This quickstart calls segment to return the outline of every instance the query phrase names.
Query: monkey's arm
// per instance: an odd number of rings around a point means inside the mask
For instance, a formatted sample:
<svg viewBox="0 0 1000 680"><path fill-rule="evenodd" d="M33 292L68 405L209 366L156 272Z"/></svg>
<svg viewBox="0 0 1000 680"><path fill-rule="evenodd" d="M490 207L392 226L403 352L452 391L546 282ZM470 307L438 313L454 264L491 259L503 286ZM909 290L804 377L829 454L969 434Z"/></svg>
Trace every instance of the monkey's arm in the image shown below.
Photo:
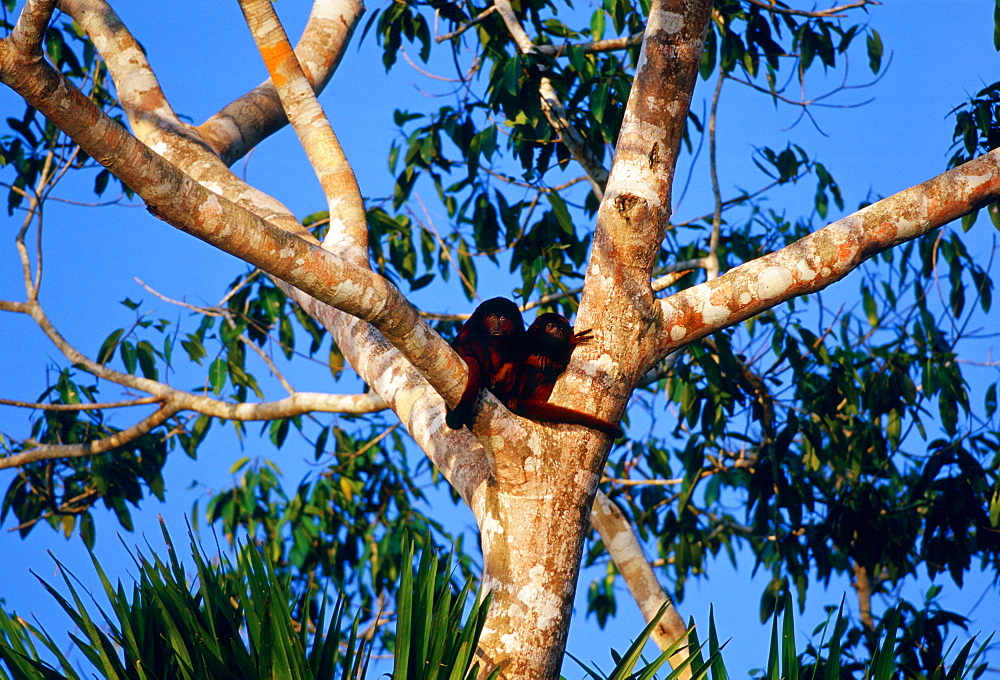
<svg viewBox="0 0 1000 680"><path fill-rule="evenodd" d="M466 385L458 405L453 409L447 409L446 416L446 424L452 429L460 429L464 426L471 428L474 420L473 411L479 391L483 385L483 370L478 360L470 354L459 351L460 356L465 360L468 368L468 375Z"/></svg>

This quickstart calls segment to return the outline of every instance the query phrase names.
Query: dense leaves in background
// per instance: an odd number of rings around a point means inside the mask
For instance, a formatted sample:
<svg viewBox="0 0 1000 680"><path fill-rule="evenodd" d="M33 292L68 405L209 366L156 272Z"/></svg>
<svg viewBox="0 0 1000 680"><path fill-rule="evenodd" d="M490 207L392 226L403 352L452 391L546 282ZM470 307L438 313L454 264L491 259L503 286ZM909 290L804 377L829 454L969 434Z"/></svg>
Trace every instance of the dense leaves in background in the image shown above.
<svg viewBox="0 0 1000 680"><path fill-rule="evenodd" d="M939 232L882 255L855 278L857 304L828 303L824 295L795 301L670 357L634 398L631 418L660 424L613 449L603 490L619 504L663 565L662 577L681 600L687 579L708 572L715 557L747 546L772 579L761 596L762 621L782 611L790 622L789 591L804 605L810 585L846 574L861 592L861 621L836 620L838 645L886 670L873 598L922 572L960 584L970 568L1000 573L1000 424L997 382L973 392L959 356L964 342L995 317L992 280L981 253L970 253L961 232ZM375 6L363 33L380 42L387 70L409 44L430 64L455 64L457 82L445 106L426 111L396 111L399 135L387 149L395 192L368 200L373 262L380 272L414 290L443 283L458 285L473 300L483 268L511 272L515 295L572 313L600 188L584 181L537 94L548 86L558 95L589 159L608 166L629 91L638 42L611 51L588 51L584 43L639 34L645 23L644 4L609 0L589 14L534 0L518 3L519 16L541 47L523 54L487 3L432 1ZM393 593L406 562L400 528L423 526L438 545L456 540L422 511L424 463L407 459L404 437L385 415L333 418L320 414L253 425L233 423L239 435L308 448L322 468L291 491L272 463L239 463L237 483L212 497L205 510L233 545L246 535L263 542L268 563L304 598L325 580L358 593L363 610L373 616L379 599ZM176 321L151 317L129 299L137 318L129 328L112 329L95 355L120 369L151 378L172 374L210 394L239 401L262 397L270 383L256 349L288 361L320 360L340 380L344 361L322 330L266 279L251 271L219 295L221 302ZM93 510L103 505L130 529L130 508L164 492L161 471L170 454L197 456L215 419L184 415L110 454L25 466L3 496L0 521L13 516L23 536L41 522L94 544ZM878 75L884 67L882 37L862 18L843 20L772 13L751 1L717 0L700 75L744 84L780 105L814 71L841 69L849 52ZM815 183L814 204L795 220L767 208L756 193L725 197L718 259L723 270L797 240L861 197L844 197L828 167L791 142L785 149L756 148L759 189L779 198L784 185ZM0 151L8 215L47 199L65 168L92 172L97 195L107 192L111 177L30 109L8 120ZM939 607L934 588L925 602L903 603L880 629L907 642L899 662L905 674L938 673L949 648L943 642L965 619ZM115 112L102 61L72 23L50 28L47 55L104 109ZM998 145L1000 83L987 86L955 110L954 165ZM2 441L9 454L42 443L76 443L114 434L101 411L53 411L37 416L29 439ZM698 261L707 255L710 216L675 224L660 255L662 269L696 269L672 285L679 288L701 279ZM37 400L62 404L102 401L100 382L68 366ZM602 624L616 611L614 567L591 587L590 608ZM437 229L411 200L419 186L442 202L452 229ZM768 671L819 662L818 649L784 649ZM705 114L692 107L685 149L696 157L707 134ZM608 560L597 540L587 554L593 564ZM324 214L317 213L305 225L323 229ZM463 574L472 565L458 543ZM661 425L664 402L676 417ZM844 675L862 672L857 664L838 668ZM983 209L1000 226L996 205Z"/></svg>

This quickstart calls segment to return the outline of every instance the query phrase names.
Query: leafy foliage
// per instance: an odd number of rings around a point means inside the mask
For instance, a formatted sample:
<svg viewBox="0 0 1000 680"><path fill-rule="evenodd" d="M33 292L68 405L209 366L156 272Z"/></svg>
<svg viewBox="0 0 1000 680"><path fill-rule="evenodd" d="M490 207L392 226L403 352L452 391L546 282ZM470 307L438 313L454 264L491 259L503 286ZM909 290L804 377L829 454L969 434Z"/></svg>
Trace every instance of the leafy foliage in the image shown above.
<svg viewBox="0 0 1000 680"><path fill-rule="evenodd" d="M822 296L799 300L696 344L666 362L635 395L631 418L661 425L617 448L608 462L606 489L657 555L679 599L689 578L707 574L715 557L748 547L771 579L761 596L761 619L776 617L768 677L801 677L808 663L827 678L867 673L862 657L873 649L872 676L887 679L891 665L874 644L874 624L837 618L825 661L817 647L797 653L783 627L791 627L790 591L803 606L811 584L865 578L876 596L922 573L960 583L972 568L1000 571L1000 430L997 382L976 386L958 356L978 326L991 321L993 283L981 253L971 252L961 234L947 230L881 256L854 279L858 293L846 301ZM600 189L577 176L579 156L608 166L627 100L648 3L611 0L584 9L533 0L512 3L536 49L521 53L491 3L402 0L374 9L364 30L381 43L384 67L393 68L409 43L426 63L455 65L454 87L443 107L394 113L399 134L388 146L388 166L395 180L392 194L368 199L372 266L413 290L453 283L473 300L486 273L511 272L519 296L573 313ZM395 585L409 562L401 527L426 528L428 546L454 540L423 511L422 465L407 458L403 437L382 417L325 419L316 415L265 422L259 435L286 452L295 442L313 453L322 470L291 490L273 464L242 461L232 469L238 480L208 499L206 514L232 545L247 539L262 542L267 568L282 577L301 612L322 606L314 584L324 580L357 593L362 611L373 614L381 596L407 598ZM256 271L234 280L217 303L177 321L147 317L140 302L123 302L137 313L133 326L111 330L93 356L104 365L153 380L180 379L196 394L235 403L266 398L274 361L320 362L341 380L344 358L321 327ZM219 419L183 414L108 454L24 466L6 489L0 518L15 517L22 536L42 522L94 544L93 509L102 501L128 529L131 511L150 495L164 497L162 470L172 452L198 457ZM811 74L833 72L859 56L876 75L886 68L885 47L873 24L771 11L749 1L717 0L701 64L701 78L721 77L760 91L778 106L793 105ZM752 160L769 197L793 185L816 183L807 215L789 217L750 189L726 200L717 255L724 270L793 242L846 207L834 170L791 140L784 148L754 148ZM26 214L49 196L62 168L91 172L97 196L106 192L111 177L31 110L8 119L0 150L8 214ZM948 653L944 632L965 622L930 599L901 605L882 632L904 672L936 677ZM96 105L119 116L103 62L75 25L66 22L49 30L46 53L73 82L88 82ZM9 455L47 444L81 444L115 435L101 410L41 412L27 438L1 442ZM952 166L998 145L1000 87L993 83L956 109ZM708 256L707 217L676 224L663 245L659 265L665 269ZM57 404L97 403L107 387L66 367L36 401ZM589 607L602 626L616 614L615 568L611 564L591 587ZM573 148L545 111L539 92L551 86L579 140ZM438 199L450 225L439 230L414 207L416 191ZM709 130L703 115L690 114L684 149L694 160ZM712 630L706 665L715 680L726 678ZM409 647L401 674L433 675ZM446 655L444 644L418 636L421 653ZM608 560L603 545L594 540L587 554L591 564ZM303 222L322 234L327 215L318 211ZM593 50L591 42L622 38L619 49ZM461 574L471 572L471 559L458 544ZM700 280L698 270L672 284L679 289ZM839 649L857 652L851 663L840 665ZM245 423L230 423L242 438L252 433ZM993 204L984 208L999 227L1000 211ZM677 416L662 427L664 404ZM423 617L433 598L421 589Z"/></svg>
<svg viewBox="0 0 1000 680"><path fill-rule="evenodd" d="M953 154L949 161L949 166L953 167L965 162L978 154L987 152L1000 146L1000 82L996 82L978 91L968 102L950 111L955 119ZM996 202L985 208L994 226L1000 231L1000 207ZM963 227L967 232L974 223L978 214L978 210L962 218ZM1000 30L1000 22L997 22L998 30Z"/></svg>
<svg viewBox="0 0 1000 680"><path fill-rule="evenodd" d="M95 531L91 508L99 502L112 511L123 528L131 531L132 521L129 506L136 507L149 493L163 501L164 489L162 470L167 458L168 446L159 435L143 434L112 452L85 457L54 460L21 468L11 482L0 505L0 522L12 512L19 522L18 529L22 537L27 536L38 522L42 521L70 537L78 527L83 541L90 547L94 545ZM121 430L104 423L104 412L97 410L75 411L47 411L33 423L31 442L12 447L11 453L28 450L40 444L83 444L115 435ZM52 404L67 405L97 402L98 387L77 382L73 371L64 368L53 386L43 392L39 399Z"/></svg>
<svg viewBox="0 0 1000 680"><path fill-rule="evenodd" d="M292 577L293 588L305 589L318 582L329 583L342 590L351 589L363 610L376 610L383 597L394 594L401 573L405 571L408 534L416 531L426 543L423 548L428 552L436 545L464 546L462 536L453 536L438 523L420 510L423 493L406 468L393 460L401 455L402 441L394 434L395 446L392 451L338 434L342 447L336 461L328 464L320 476L302 481L292 496L285 491L278 468L270 462L258 466L243 458L232 470L241 474L232 488L222 490L210 499L206 513L209 520L224 527L228 543L235 544L241 536L248 536L260 543L278 572ZM468 579L475 569L469 556L460 551L458 561L459 573Z"/></svg>
<svg viewBox="0 0 1000 680"><path fill-rule="evenodd" d="M164 528L168 562L136 554L137 580L129 590L122 584L112 585L95 557L92 562L110 605L110 614L81 598L66 567L59 563L69 600L48 583L44 584L82 634L71 636L75 646L89 664L88 672L82 674L51 635L0 609L0 679L9 680L96 677L114 678L270 678L359 680L366 677L372 647L359 615L348 621L347 601L342 595L329 605L326 596L314 607L309 597L297 597L277 573L267 555L252 544L241 547L235 560L210 561L191 537L190 550L195 573L189 576ZM393 679L475 678L479 666L471 659L489 606L489 596L468 603L473 581L469 578L461 590L453 590L447 563L440 563L432 548L425 548L414 570L412 542L404 555L405 567L400 575L401 609L397 618L397 658L410 659L410 668L400 667L393 672ZM415 630L433 633L430 646L410 644ZM36 646L34 640L57 662L55 667ZM375 612L371 626L379 626L381 612Z"/></svg>
<svg viewBox="0 0 1000 680"><path fill-rule="evenodd" d="M338 671L342 680L363 677L371 649L359 635L359 617L347 623L348 635L342 636L347 603L339 598L330 612L325 605L311 612L305 599L297 602L264 555L254 546L242 547L235 562L211 563L191 539L191 556L197 577L195 587L164 530L169 559L166 563L155 557L134 556L139 574L131 589L110 583L96 559L92 561L110 604L110 614L100 610L98 619L77 591L66 568L59 564L70 599L64 598L52 585L44 584L83 635L71 637L95 674L105 678L269 678L273 677L306 678L333 677ZM4 613L0 624L5 638L0 645L0 658L14 678L83 678L52 636ZM58 669L39 655L30 638L36 638L58 662Z"/></svg>
<svg viewBox="0 0 1000 680"><path fill-rule="evenodd" d="M211 562L191 537L189 554L195 571L190 577L164 528L168 560L134 554L138 575L131 589L110 582L95 557L91 559L108 601L110 613L81 597L66 566L59 564L68 598L48 583L42 582L81 633L70 638L89 666L81 669L50 634L0 609L0 680L79 679L86 675L110 679L139 678L331 678L358 680L367 678L372 648L359 615L348 621L346 600L339 596L328 610L326 597L316 609L307 598L297 598L275 571L267 555L251 544L241 547L235 561ZM442 562L431 548L425 548L415 562L412 542L406 548L400 579L392 680L475 679L480 665L472 659L492 597L477 592L469 605L473 580L468 578L460 591L450 582L450 559ZM819 647L809 646L800 658L796 650L794 617L790 596L786 591L781 624L775 612L764 678L776 680L800 680L822 669L826 678L841 678L842 654L847 651L846 624L842 606L830 630L830 621L816 630L824 633ZM611 650L616 664L609 675L578 661L593 680L650 680L685 641L678 641L636 671L644 647L665 610L666 604L622 655ZM890 680L902 668L896 660L913 652L908 639L899 635L901 609L890 611L872 638L871 662L863 669L866 680ZM690 669L692 680L728 678L712 612L708 620L707 659L692 625L690 632L691 655L665 677L671 680ZM978 677L986 667L980 661L989 639L976 648L972 638L958 651L947 673L942 662L926 677L936 680ZM373 626L378 626L382 612L375 612ZM487 677L492 680L499 676L499 667Z"/></svg>
<svg viewBox="0 0 1000 680"><path fill-rule="evenodd" d="M54 160L56 165L66 164L74 170L97 170L94 179L94 193L99 196L103 195L111 182L118 183L123 193L131 197L132 193L105 169L79 149L69 138L30 107L25 107L23 115L6 117L6 123L10 133L0 135L0 168L8 166L14 170L13 181L0 185L8 188L6 206L7 214L11 215L22 206L26 197L39 190L44 194L51 179L51 170ZM121 122L122 116L113 93L104 62L98 56L94 46L79 25L67 20L58 25L52 24L45 33L44 54L58 70L72 82L85 89L94 103ZM0 17L0 30L6 33L14 27L10 22ZM5 11L13 11L14 3L10 2Z"/></svg>

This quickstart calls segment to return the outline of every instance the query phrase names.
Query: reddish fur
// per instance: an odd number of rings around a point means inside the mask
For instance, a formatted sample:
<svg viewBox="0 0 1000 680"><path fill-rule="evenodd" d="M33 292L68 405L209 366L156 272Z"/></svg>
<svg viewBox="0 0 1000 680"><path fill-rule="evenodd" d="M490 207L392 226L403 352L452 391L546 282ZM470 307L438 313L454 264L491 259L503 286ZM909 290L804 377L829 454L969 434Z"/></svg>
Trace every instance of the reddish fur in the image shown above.
<svg viewBox="0 0 1000 680"><path fill-rule="evenodd" d="M468 378L459 405L447 411L446 422L452 429L460 429L463 425L471 427L474 421L473 411L480 389L489 388L502 402L509 398L519 377L525 331L522 317L516 305L506 298L499 297L488 300L480 305L461 328L452 345L468 366Z"/></svg>
<svg viewBox="0 0 1000 680"><path fill-rule="evenodd" d="M624 434L618 426L591 415L553 404L547 403L555 383L568 366L571 354L575 347L591 340L591 330L574 333L573 328L565 317L554 313L547 313L538 316L526 332L525 343L526 347L522 370L523 374L515 397L505 402L518 415L542 422L574 424L598 430L615 439Z"/></svg>
<svg viewBox="0 0 1000 680"><path fill-rule="evenodd" d="M465 389L458 405L447 411L446 422L450 428L472 427L474 421L473 412L481 388L488 388L511 410L521 416L541 422L581 425L602 432L615 439L624 434L618 426L593 416L547 402L555 382L568 365L573 348L591 339L589 330L575 334L566 317L552 313L540 314L526 332L520 312L513 302L505 298L494 298L481 304L461 328L452 345L468 366L468 377Z"/></svg>
<svg viewBox="0 0 1000 680"><path fill-rule="evenodd" d="M519 398L536 401L547 401L557 378L568 366L571 353L576 346L585 343L591 339L589 330L574 334L572 327L566 318L556 313L546 313L538 316L525 333L526 356L524 362L524 380L519 392Z"/></svg>

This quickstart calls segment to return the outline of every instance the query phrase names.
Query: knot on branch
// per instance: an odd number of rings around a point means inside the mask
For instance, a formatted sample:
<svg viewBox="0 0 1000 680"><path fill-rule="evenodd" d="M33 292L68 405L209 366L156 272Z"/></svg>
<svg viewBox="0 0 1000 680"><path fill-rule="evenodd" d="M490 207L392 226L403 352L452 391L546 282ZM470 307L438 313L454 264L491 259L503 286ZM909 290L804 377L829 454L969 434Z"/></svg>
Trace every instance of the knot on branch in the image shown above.
<svg viewBox="0 0 1000 680"><path fill-rule="evenodd" d="M623 216L626 220L630 219L630 213L634 213L637 206L646 202L642 198L634 194L628 193L622 193L615 197L613 203L617 212Z"/></svg>

